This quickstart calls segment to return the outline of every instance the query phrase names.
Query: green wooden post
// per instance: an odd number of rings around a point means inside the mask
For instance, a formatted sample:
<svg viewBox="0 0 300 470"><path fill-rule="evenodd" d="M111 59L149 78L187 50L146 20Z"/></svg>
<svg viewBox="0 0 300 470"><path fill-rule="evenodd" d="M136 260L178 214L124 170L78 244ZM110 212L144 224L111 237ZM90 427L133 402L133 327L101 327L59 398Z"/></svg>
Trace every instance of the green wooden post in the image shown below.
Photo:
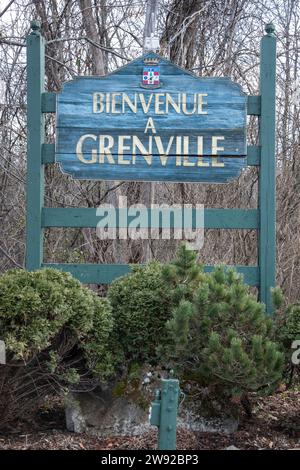
<svg viewBox="0 0 300 470"><path fill-rule="evenodd" d="M28 131L27 140L27 210L26 233L26 269L31 270L40 269L43 259L43 240L42 217L42 209L44 198L44 166L42 163L42 145L44 141L44 118L42 112L42 94L44 90L44 40L40 32L40 23L34 20L31 24L31 32L27 38L27 127Z"/></svg>
<svg viewBox="0 0 300 470"><path fill-rule="evenodd" d="M259 256L260 278L260 299L266 306L267 313L271 314L273 310L271 296L271 288L275 286L276 254L276 233L275 229L276 219L275 208L276 210L276 171L275 148L275 110L276 88L276 39L274 35L275 28L272 24L268 24L265 29L267 34L261 39L261 60L260 83L261 105L260 130L261 158L259 185L260 232L259 235Z"/></svg>
<svg viewBox="0 0 300 470"><path fill-rule="evenodd" d="M158 450L176 450L176 433L177 417L179 393L179 381L176 379L161 379L161 390L156 392L155 400L151 403L150 424L158 426Z"/></svg>
<svg viewBox="0 0 300 470"><path fill-rule="evenodd" d="M179 389L179 381L175 379L161 379L161 417L159 430L158 443L158 449L163 450L176 450L176 435L177 413L178 409Z"/></svg>

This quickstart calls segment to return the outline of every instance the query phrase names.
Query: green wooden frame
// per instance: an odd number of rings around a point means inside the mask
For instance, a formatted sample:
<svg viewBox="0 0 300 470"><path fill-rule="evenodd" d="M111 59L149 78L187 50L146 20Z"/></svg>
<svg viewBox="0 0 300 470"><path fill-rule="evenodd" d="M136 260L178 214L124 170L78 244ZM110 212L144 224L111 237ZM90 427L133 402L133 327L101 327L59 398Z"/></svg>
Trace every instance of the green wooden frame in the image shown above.
<svg viewBox="0 0 300 470"><path fill-rule="evenodd" d="M27 221L26 268L31 271L45 267L53 267L70 272L84 283L109 284L114 279L129 272L131 266L116 264L49 264L43 262L43 231L45 227L96 227L98 220L95 216L95 210L87 208L44 208L44 165L55 163L55 151L54 144L44 143L44 114L56 112L56 94L44 91L44 80L45 70L44 65L45 49L44 40L40 32L40 24L34 20L31 25L32 30L27 39L27 74L28 78L27 93L28 110L27 179ZM238 272L242 273L246 282L250 285L258 287L260 300L266 304L267 313L272 313L271 288L275 286L276 252L275 213L276 198L275 175L276 168L275 155L275 102L276 42L273 25L269 24L261 41L260 96L248 96L247 114L259 116L260 126L260 145L247 147L247 165L259 167L259 201L257 209L204 209L204 228L237 229L254 229L258 231L258 266L235 266ZM211 271L214 266L206 266L205 271Z"/></svg>

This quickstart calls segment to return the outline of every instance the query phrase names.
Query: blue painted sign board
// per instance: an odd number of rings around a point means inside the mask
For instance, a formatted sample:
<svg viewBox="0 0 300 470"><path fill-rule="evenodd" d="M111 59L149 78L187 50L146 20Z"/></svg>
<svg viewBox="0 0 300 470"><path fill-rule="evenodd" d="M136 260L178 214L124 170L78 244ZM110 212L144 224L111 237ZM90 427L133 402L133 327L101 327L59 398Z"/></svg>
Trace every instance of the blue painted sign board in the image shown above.
<svg viewBox="0 0 300 470"><path fill-rule="evenodd" d="M246 108L247 98L239 85L226 78L200 78L154 53L149 53L106 76L79 77L64 84L62 91L57 98L56 159L64 173L80 179L190 182L226 182L239 176L246 163Z"/></svg>

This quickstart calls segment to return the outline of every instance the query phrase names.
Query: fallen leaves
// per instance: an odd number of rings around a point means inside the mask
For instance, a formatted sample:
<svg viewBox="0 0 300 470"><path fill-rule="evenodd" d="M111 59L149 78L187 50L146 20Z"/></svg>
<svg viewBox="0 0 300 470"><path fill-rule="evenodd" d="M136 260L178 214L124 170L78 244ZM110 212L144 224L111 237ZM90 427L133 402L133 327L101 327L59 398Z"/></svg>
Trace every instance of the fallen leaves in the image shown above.
<svg viewBox="0 0 300 470"><path fill-rule="evenodd" d="M280 449L300 449L300 391L285 391L269 397L261 398L255 398L253 418L249 419L244 417L241 421L238 431L230 435L211 433L193 433L179 428L177 436L177 449L185 450L225 449L229 448L244 449L267 449L271 450ZM141 436L130 437L124 436L120 437L100 438L95 435L70 433L61 429L50 429L39 432L22 432L0 436L0 449L17 449L78 450L147 449L155 449L157 444L157 433L155 428L150 432Z"/></svg>

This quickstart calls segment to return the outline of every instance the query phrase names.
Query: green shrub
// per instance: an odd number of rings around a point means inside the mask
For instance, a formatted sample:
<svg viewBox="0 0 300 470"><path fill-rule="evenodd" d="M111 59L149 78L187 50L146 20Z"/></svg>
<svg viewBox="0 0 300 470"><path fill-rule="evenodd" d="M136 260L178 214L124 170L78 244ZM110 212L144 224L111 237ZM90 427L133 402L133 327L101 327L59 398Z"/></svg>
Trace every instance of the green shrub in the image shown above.
<svg viewBox="0 0 300 470"><path fill-rule="evenodd" d="M173 281L169 284L175 294L174 298L179 300L168 323L169 337L169 346L166 350L166 358L181 377L193 379L203 385L211 387L218 391L218 395L240 395L252 391L259 391L269 392L275 388L282 375L283 357L276 344L272 340L273 321L265 315L264 305L258 302L254 296L250 294L247 286L243 283L242 279L234 270L218 267L210 274L201 274L192 299L190 295L181 297L177 295ZM184 264L183 259L185 255L181 249L176 265L174 280L179 273L181 277L188 279L190 272L195 272L196 259L192 262ZM168 283L169 275L164 279Z"/></svg>
<svg viewBox="0 0 300 470"><path fill-rule="evenodd" d="M195 292L202 280L205 280L205 276L203 273L203 267L197 263L197 257L196 252L187 248L186 244L182 243L177 250L176 257L173 261L163 266L162 274L164 281L168 286L168 290L174 306L178 305L181 300L192 300Z"/></svg>
<svg viewBox="0 0 300 470"><path fill-rule="evenodd" d="M121 347L127 361L157 361L156 347L165 339L165 324L170 315L170 301L168 292L162 278L162 266L157 263L153 262L143 266L135 266L131 273L114 281L108 291L108 298L111 304L114 323L114 334L115 344Z"/></svg>
<svg viewBox="0 0 300 470"><path fill-rule="evenodd" d="M290 305L283 313L278 313L277 318L277 329L276 336L278 340L285 355L286 369L286 376L289 376L288 381L290 386L294 379L299 382L300 376L300 368L298 364L293 364L291 360L294 350L292 347L295 340L300 340L300 304Z"/></svg>
<svg viewBox="0 0 300 470"><path fill-rule="evenodd" d="M14 416L21 405L20 396L24 398L22 405L34 401L38 396L55 391L66 390L75 386L79 390L96 384L95 373L98 380L106 380L112 373L114 369L108 345L109 337L112 330L112 320L111 311L108 301L99 297L70 275L50 268L34 272L19 270L8 271L0 276L0 338L5 341L8 359L8 364L2 367L0 378L1 383L2 397L7 396L3 403L14 403Z"/></svg>
<svg viewBox="0 0 300 470"><path fill-rule="evenodd" d="M291 355L291 346L294 340L300 340L300 304L295 304L289 306L281 317L279 323L278 333L277 334L284 349L289 356Z"/></svg>
<svg viewBox="0 0 300 470"><path fill-rule="evenodd" d="M52 269L45 269L40 271L30 272L19 270L12 270L0 275L0 325L1 337L5 342L8 352L13 353L13 357L28 362L39 352L44 351L52 345L52 341L60 334L63 328L67 329L74 337L83 354L89 363L101 361L110 368L105 358L108 338L112 328L112 321L110 308L107 300L99 297L90 290L84 287L69 274Z"/></svg>

